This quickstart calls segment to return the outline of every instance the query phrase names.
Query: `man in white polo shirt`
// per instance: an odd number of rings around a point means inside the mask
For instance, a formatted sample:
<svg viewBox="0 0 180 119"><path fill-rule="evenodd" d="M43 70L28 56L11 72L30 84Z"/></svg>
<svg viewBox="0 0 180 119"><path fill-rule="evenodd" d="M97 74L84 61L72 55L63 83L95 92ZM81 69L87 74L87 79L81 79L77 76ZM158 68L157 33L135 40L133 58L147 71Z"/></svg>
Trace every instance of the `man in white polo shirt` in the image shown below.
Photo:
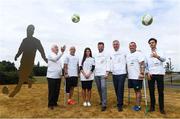
<svg viewBox="0 0 180 119"><path fill-rule="evenodd" d="M64 73L65 73L64 75L66 79L66 91L68 98L68 104L72 105L76 103L72 98L74 90L74 87L76 87L78 83L78 74L79 60L77 56L75 56L75 54L76 50L74 46L70 47L70 54L65 57L64 62Z"/></svg>
<svg viewBox="0 0 180 119"><path fill-rule="evenodd" d="M156 48L157 42L158 41L154 38L150 38L148 42L150 46L151 49L147 55L146 60L147 58L147 69L148 73L147 74L149 78L148 85L149 85L150 99L151 104L150 108L150 112L155 111L155 80L157 83L158 92L159 98L159 107L160 113L165 114L164 105L164 80L165 70L163 66L163 61L164 63L166 59L163 52L160 50Z"/></svg>
<svg viewBox="0 0 180 119"><path fill-rule="evenodd" d="M62 55L60 52L59 54L59 49L57 45L53 45L51 48L51 53L48 57L48 65L47 72L48 88L48 108L53 109L54 109L54 107L58 106L57 102L58 100L60 89L61 77L62 73L61 60L60 60L62 56L64 51L65 51L65 46L62 48L61 49Z"/></svg>
<svg viewBox="0 0 180 119"><path fill-rule="evenodd" d="M127 63L128 79L128 88L134 88L136 96L136 104L133 108L134 111L139 111L141 110L141 106L140 105L142 96L141 95L142 83L144 76L145 63L144 62L145 58L140 51L136 51L136 47L137 47L135 42L130 42L129 44L129 48L130 52L131 53L127 54L126 59Z"/></svg>
<svg viewBox="0 0 180 119"><path fill-rule="evenodd" d="M105 111L106 110L107 102L107 85L106 80L108 77L108 76L110 69L110 65L109 67L110 61L110 57L107 56L104 52L104 44L103 42L99 42L98 45L98 52L96 56L95 57L95 79L98 91L100 97L101 111Z"/></svg>
<svg viewBox="0 0 180 119"><path fill-rule="evenodd" d="M123 111L123 106L124 90L124 85L127 71L126 70L126 56L124 52L120 50L120 44L118 40L114 40L113 43L114 52L113 53L111 56L111 71L113 75L113 82L114 86L117 99L117 104L118 110L119 112Z"/></svg>

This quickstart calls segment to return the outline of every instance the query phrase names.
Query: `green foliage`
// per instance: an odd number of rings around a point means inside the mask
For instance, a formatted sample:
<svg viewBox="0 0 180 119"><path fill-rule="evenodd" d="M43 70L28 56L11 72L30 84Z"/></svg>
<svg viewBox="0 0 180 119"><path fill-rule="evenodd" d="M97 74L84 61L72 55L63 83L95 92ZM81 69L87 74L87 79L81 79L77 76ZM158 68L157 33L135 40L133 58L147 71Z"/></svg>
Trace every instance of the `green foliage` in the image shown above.
<svg viewBox="0 0 180 119"><path fill-rule="evenodd" d="M47 67L45 66L40 66L40 65L39 61L38 64L34 66L33 71L34 76L46 76L47 71Z"/></svg>
<svg viewBox="0 0 180 119"><path fill-rule="evenodd" d="M174 65L172 63L171 58L167 58L170 60L166 62L165 69L167 74L169 74L173 73L174 67Z"/></svg>
<svg viewBox="0 0 180 119"><path fill-rule="evenodd" d="M0 84L4 84L2 85L7 84L17 84L18 82L18 73L15 71L8 72L4 72L0 71Z"/></svg>
<svg viewBox="0 0 180 119"><path fill-rule="evenodd" d="M14 64L15 63L12 63L8 61L4 61L0 62L0 71L4 71L7 72L12 71L16 71L17 70Z"/></svg>
<svg viewBox="0 0 180 119"><path fill-rule="evenodd" d="M3 61L1 62L0 63L0 84L14 84L18 82L18 75L17 70L14 64L15 63L12 63L8 61Z"/></svg>

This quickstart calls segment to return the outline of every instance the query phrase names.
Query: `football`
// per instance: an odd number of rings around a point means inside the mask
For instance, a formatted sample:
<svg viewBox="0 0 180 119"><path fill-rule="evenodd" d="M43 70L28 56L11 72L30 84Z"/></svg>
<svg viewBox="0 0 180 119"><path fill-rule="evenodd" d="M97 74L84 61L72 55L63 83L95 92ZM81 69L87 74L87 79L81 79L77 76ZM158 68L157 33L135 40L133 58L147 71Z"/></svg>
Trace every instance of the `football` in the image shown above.
<svg viewBox="0 0 180 119"><path fill-rule="evenodd" d="M145 14L142 18L142 24L146 26L151 25L153 21L153 17L151 15L147 14Z"/></svg>
<svg viewBox="0 0 180 119"><path fill-rule="evenodd" d="M72 22L77 23L80 21L80 16L76 14L74 14L71 19L72 19Z"/></svg>

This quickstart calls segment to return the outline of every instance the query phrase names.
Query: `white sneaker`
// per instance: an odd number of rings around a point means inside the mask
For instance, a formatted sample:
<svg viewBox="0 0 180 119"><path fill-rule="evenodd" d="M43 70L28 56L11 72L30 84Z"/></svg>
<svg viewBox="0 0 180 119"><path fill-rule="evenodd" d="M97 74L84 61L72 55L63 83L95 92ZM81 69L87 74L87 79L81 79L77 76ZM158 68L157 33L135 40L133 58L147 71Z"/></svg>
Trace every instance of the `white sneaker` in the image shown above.
<svg viewBox="0 0 180 119"><path fill-rule="evenodd" d="M90 102L89 102L87 102L87 106L89 106L90 108L91 104Z"/></svg>
<svg viewBox="0 0 180 119"><path fill-rule="evenodd" d="M84 101L83 106L87 107L85 106L88 106L86 102L85 103Z"/></svg>

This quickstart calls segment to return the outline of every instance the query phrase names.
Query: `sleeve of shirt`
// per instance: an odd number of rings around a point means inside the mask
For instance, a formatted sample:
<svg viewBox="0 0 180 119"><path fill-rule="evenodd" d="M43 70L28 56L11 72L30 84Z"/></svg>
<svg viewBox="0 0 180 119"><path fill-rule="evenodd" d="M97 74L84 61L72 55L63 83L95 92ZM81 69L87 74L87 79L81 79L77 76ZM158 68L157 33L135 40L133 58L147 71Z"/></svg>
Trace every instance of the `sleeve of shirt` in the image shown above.
<svg viewBox="0 0 180 119"><path fill-rule="evenodd" d="M108 56L106 56L106 71L110 72L110 66L111 68L110 63L110 57Z"/></svg>
<svg viewBox="0 0 180 119"><path fill-rule="evenodd" d="M138 57L138 61L141 62L145 61L145 56L141 53L139 53Z"/></svg>
<svg viewBox="0 0 180 119"><path fill-rule="evenodd" d="M92 58L92 65L91 72L93 72L95 68L95 60L96 59Z"/></svg>
<svg viewBox="0 0 180 119"><path fill-rule="evenodd" d="M84 69L83 68L81 64L81 60L79 60L79 69L80 71Z"/></svg>
<svg viewBox="0 0 180 119"><path fill-rule="evenodd" d="M160 56L159 60L162 62L165 62L166 60L165 54L164 53L160 51L158 55Z"/></svg>
<svg viewBox="0 0 180 119"><path fill-rule="evenodd" d="M127 60L126 56L127 58L127 53L124 54L125 60L126 66L127 64Z"/></svg>
<svg viewBox="0 0 180 119"><path fill-rule="evenodd" d="M63 54L60 53L56 55L54 54L52 54L48 56L48 60L55 62L56 62L61 58Z"/></svg>
<svg viewBox="0 0 180 119"><path fill-rule="evenodd" d="M69 59L67 55L64 59L64 64L68 64L69 60Z"/></svg>
<svg viewBox="0 0 180 119"><path fill-rule="evenodd" d="M91 72L93 72L95 68L95 65L92 65Z"/></svg>
<svg viewBox="0 0 180 119"><path fill-rule="evenodd" d="M92 58L92 65L95 65L95 60L96 59Z"/></svg>

